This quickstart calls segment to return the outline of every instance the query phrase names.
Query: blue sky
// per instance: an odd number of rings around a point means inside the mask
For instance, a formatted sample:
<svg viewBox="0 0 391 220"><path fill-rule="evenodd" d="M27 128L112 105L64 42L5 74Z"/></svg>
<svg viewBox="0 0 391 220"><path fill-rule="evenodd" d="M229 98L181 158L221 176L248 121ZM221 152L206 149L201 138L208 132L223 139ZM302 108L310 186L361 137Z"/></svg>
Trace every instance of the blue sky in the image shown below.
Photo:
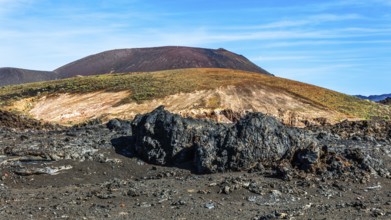
<svg viewBox="0 0 391 220"><path fill-rule="evenodd" d="M205 0L134 0L86 1L52 0L0 0L0 67L16 67L41 70L52 70L67 63L91 54L118 48L151 47L155 46L176 45L212 48L224 48L245 56L258 65L275 75L317 85L349 94L374 94L391 93L391 0L332 0L328 1L288 0L209 1Z"/></svg>

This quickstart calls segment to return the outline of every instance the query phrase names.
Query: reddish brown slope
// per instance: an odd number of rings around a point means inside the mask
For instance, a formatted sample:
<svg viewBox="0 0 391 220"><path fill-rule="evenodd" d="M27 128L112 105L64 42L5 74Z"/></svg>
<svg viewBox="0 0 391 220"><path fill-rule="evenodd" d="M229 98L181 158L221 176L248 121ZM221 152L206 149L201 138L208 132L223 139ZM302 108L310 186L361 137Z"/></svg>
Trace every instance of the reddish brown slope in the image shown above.
<svg viewBox="0 0 391 220"><path fill-rule="evenodd" d="M209 49L186 47L169 46L167 47L141 48L111 50L86 57L61 67L55 70L62 78L66 78L78 75L92 75L103 74L113 72L143 72L165 70L189 68L224 68L241 70L266 74L271 74L253 63L243 56L231 52L223 49L216 49L218 50Z"/></svg>

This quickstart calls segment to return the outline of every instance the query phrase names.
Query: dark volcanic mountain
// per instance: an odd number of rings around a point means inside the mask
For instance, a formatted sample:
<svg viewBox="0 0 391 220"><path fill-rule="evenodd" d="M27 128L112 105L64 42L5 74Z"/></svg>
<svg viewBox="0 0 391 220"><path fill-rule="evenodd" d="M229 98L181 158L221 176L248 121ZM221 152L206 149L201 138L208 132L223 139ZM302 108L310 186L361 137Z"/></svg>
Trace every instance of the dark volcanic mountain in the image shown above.
<svg viewBox="0 0 391 220"><path fill-rule="evenodd" d="M28 69L11 68L8 67L4 68L0 68L0 86L19 84L31 82L45 81L49 80L53 80L59 77L58 76L55 72L46 71L26 70Z"/></svg>
<svg viewBox="0 0 391 220"><path fill-rule="evenodd" d="M271 74L256 65L243 56L231 52L224 49L216 49L218 50L209 49L186 47L169 46L167 47L141 48L129 49L120 49L107 51L86 57L61 67L55 70L62 78L72 77L78 75L92 75L103 74L113 72L117 73L124 72L143 72L165 70L188 68L222 68L235 69L266 74Z"/></svg>
<svg viewBox="0 0 391 220"><path fill-rule="evenodd" d="M385 99L380 101L380 103L387 105L391 105L391 97L389 97Z"/></svg>
<svg viewBox="0 0 391 220"><path fill-rule="evenodd" d="M378 102L386 99L390 97L391 97L391 94L383 94L381 95L372 95L368 96L356 95L356 97L363 99L372 100L370 101Z"/></svg>
<svg viewBox="0 0 391 220"><path fill-rule="evenodd" d="M271 75L273 75L256 65L243 56L231 52L224 49L210 49L174 46L168 46L166 47L143 48L125 49L120 49L107 51L86 57L65 65L53 71L40 71L12 68L0 68L0 86L52 80L73 77L79 75L86 76L110 73L137 72L142 72L166 70L189 68L223 68L241 70Z"/></svg>

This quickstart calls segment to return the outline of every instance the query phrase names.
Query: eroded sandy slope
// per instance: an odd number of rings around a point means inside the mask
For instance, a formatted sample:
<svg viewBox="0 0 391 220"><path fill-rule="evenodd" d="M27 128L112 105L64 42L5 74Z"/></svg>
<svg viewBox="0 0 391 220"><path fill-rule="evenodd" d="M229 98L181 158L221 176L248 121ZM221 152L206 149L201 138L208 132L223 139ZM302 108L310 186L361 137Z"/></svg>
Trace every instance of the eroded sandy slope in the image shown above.
<svg viewBox="0 0 391 220"><path fill-rule="evenodd" d="M259 86L254 86L245 89L231 86L210 90L204 90L191 93L181 93L150 101L146 101L142 103L133 102L125 104L119 105L122 100L129 96L129 91L115 92L98 92L83 94L60 94L56 96L44 96L38 99L26 99L16 102L13 107L22 111L26 111L36 119L63 124L70 124L82 122L86 120L100 117L105 119L116 118L132 119L137 114L151 111L160 105L165 105L168 110L185 116L198 117L211 117L219 121L228 122L229 120L225 115L220 113L224 110L229 110L238 115L242 115L248 112L263 112L278 117L286 124L298 126L302 126L304 120L314 121L314 119L322 117L327 119L330 122L334 122L343 117L340 113L328 110L307 101L284 92L275 93L270 93L267 89Z"/></svg>

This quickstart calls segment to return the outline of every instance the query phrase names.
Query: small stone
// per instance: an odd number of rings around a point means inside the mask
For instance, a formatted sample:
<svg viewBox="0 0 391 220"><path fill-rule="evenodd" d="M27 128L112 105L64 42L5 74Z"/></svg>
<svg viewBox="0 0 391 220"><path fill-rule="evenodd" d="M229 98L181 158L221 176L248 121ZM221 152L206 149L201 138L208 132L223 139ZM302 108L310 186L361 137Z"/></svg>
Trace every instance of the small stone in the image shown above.
<svg viewBox="0 0 391 220"><path fill-rule="evenodd" d="M286 213L281 213L283 212L279 213L281 212L276 212L275 214L278 218L282 219L286 219L288 216L288 214Z"/></svg>
<svg viewBox="0 0 391 220"><path fill-rule="evenodd" d="M215 204L213 202L210 202L206 203L204 207L208 209L212 209L215 208Z"/></svg>
<svg viewBox="0 0 391 220"><path fill-rule="evenodd" d="M107 194L99 194L96 196L100 199L108 199L113 197Z"/></svg>
<svg viewBox="0 0 391 220"><path fill-rule="evenodd" d="M133 197L134 197L141 196L139 195L141 194L134 189L132 188L128 190L127 195Z"/></svg>
<svg viewBox="0 0 391 220"><path fill-rule="evenodd" d="M249 196L247 199L247 201L255 203L257 200L257 196Z"/></svg>
<svg viewBox="0 0 391 220"><path fill-rule="evenodd" d="M373 186L366 187L366 189L371 190L381 189L379 188L383 187L378 183L377 185Z"/></svg>
<svg viewBox="0 0 391 220"><path fill-rule="evenodd" d="M373 208L372 210L371 208L373 218L374 217L378 217L386 215L385 214L382 210L377 208Z"/></svg>
<svg viewBox="0 0 391 220"><path fill-rule="evenodd" d="M281 191L277 190L271 190L271 195L275 197L279 197L283 195L282 194Z"/></svg>
<svg viewBox="0 0 391 220"><path fill-rule="evenodd" d="M225 186L223 189L223 191L225 194L229 194L230 192L230 187L229 186Z"/></svg>
<svg viewBox="0 0 391 220"><path fill-rule="evenodd" d="M148 208L146 207L151 207L152 205L146 202L143 202L139 204L139 207Z"/></svg>
<svg viewBox="0 0 391 220"><path fill-rule="evenodd" d="M200 194L208 194L211 192L208 190L198 190L197 193Z"/></svg>
<svg viewBox="0 0 391 220"><path fill-rule="evenodd" d="M182 205L180 206L185 205L186 205L186 202L182 200L179 200L179 201L172 203L172 205L177 206Z"/></svg>
<svg viewBox="0 0 391 220"><path fill-rule="evenodd" d="M114 119L110 120L107 124L107 128L111 130L111 131L114 130L119 130L121 127L121 122L117 119Z"/></svg>

